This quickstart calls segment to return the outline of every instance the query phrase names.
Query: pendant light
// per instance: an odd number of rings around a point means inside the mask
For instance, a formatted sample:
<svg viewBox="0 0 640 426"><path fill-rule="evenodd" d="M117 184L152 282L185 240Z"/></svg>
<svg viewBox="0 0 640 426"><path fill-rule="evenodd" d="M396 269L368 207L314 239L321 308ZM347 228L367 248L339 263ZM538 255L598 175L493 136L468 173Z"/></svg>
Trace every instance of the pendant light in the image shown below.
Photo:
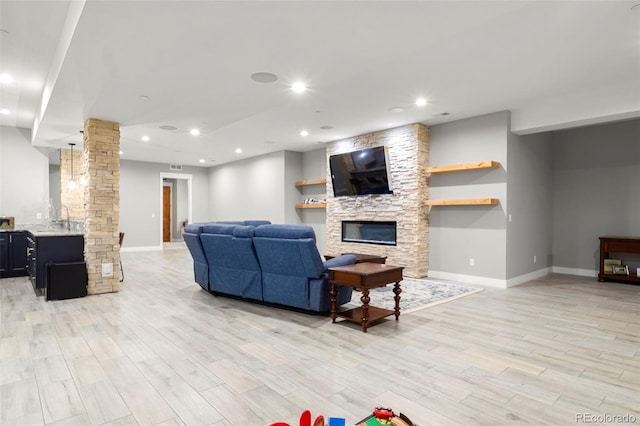
<svg viewBox="0 0 640 426"><path fill-rule="evenodd" d="M73 153L73 149L75 145L75 143L69 143L67 144L71 146L71 178L68 183L68 189L70 190L74 190L76 186L76 184L74 180L74 176L73 157L74 157Z"/></svg>

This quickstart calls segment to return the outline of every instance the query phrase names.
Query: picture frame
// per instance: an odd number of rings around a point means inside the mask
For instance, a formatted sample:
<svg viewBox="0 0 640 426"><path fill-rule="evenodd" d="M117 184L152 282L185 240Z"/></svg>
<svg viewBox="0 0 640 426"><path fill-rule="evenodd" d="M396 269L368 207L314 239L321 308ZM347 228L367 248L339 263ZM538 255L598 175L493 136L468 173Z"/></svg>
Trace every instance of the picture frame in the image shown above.
<svg viewBox="0 0 640 426"><path fill-rule="evenodd" d="M628 265L612 265L612 273L616 275L629 275Z"/></svg>
<svg viewBox="0 0 640 426"><path fill-rule="evenodd" d="M13 230L15 226L14 221L14 217L2 216L0 216L0 229Z"/></svg>
<svg viewBox="0 0 640 426"><path fill-rule="evenodd" d="M621 265L622 263L621 259L604 259L604 273L612 274L613 272L613 266L616 265Z"/></svg>

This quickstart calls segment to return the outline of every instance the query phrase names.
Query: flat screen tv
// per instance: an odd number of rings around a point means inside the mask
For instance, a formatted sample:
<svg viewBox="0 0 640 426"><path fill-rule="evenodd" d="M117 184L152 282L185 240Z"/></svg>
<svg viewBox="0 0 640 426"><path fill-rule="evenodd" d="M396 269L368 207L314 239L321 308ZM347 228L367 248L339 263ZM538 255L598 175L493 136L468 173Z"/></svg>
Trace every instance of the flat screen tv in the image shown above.
<svg viewBox="0 0 640 426"><path fill-rule="evenodd" d="M385 145L341 154L331 155L329 159L334 196L352 196L372 194L393 194L389 170L388 151Z"/></svg>

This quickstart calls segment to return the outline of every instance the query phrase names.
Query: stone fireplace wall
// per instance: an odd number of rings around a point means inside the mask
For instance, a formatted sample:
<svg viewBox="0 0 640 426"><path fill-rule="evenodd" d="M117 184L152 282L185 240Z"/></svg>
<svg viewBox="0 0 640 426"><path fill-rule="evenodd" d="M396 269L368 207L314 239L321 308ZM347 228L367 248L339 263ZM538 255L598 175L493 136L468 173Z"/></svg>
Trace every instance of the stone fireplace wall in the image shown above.
<svg viewBox="0 0 640 426"><path fill-rule="evenodd" d="M327 162L327 222L327 253L334 254L353 252L387 256L387 263L405 267L404 276L417 278L426 276L428 271L428 208L423 204L428 197L428 181L423 169L428 166L429 144L429 134L426 125L416 123L396 128L362 135L330 143L327 147L327 156L378 146L387 146L394 194L370 195L351 197L333 197L333 192L328 161ZM397 221L397 246L389 246L373 244L347 243L341 241L341 224L345 220Z"/></svg>

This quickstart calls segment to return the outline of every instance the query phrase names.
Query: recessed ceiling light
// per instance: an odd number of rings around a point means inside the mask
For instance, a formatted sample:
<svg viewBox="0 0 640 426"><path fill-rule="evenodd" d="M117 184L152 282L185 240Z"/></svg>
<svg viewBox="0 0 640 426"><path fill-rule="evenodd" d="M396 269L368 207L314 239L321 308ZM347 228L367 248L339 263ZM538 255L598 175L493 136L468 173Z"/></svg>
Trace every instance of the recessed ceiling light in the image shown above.
<svg viewBox="0 0 640 426"><path fill-rule="evenodd" d="M243 152L241 148L237 148L235 151L235 153L240 154Z"/></svg>
<svg viewBox="0 0 640 426"><path fill-rule="evenodd" d="M11 113L9 109L7 108L4 108L0 109L0 114L5 115L9 115Z"/></svg>
<svg viewBox="0 0 640 426"><path fill-rule="evenodd" d="M319 127L321 128L319 129L325 130L329 130L334 128L333 126L329 125L324 125Z"/></svg>
<svg viewBox="0 0 640 426"><path fill-rule="evenodd" d="M300 82L295 82L291 87L293 91L297 93L301 93L305 91L306 90L306 86L304 83Z"/></svg>
<svg viewBox="0 0 640 426"><path fill-rule="evenodd" d="M123 155L123 151L121 149L119 152L119 155Z"/></svg>
<svg viewBox="0 0 640 426"><path fill-rule="evenodd" d="M304 130L300 132L300 135L303 136L308 136L309 134L309 132L305 130Z"/></svg>
<svg viewBox="0 0 640 426"><path fill-rule="evenodd" d="M170 125L163 125L159 126L160 129L169 131L173 131L177 130L177 127Z"/></svg>
<svg viewBox="0 0 640 426"><path fill-rule="evenodd" d="M444 112L438 115L443 116L447 116L451 114L448 112Z"/></svg>
<svg viewBox="0 0 640 426"><path fill-rule="evenodd" d="M8 74L4 73L2 74L0 74L0 83L5 84L10 84L14 81L12 76Z"/></svg>
<svg viewBox="0 0 640 426"><path fill-rule="evenodd" d="M195 129L191 129L190 132L191 135L196 136L200 134L200 131L201 130L193 128Z"/></svg>
<svg viewBox="0 0 640 426"><path fill-rule="evenodd" d="M390 122L386 124L389 126L392 126L394 124Z"/></svg>
<svg viewBox="0 0 640 426"><path fill-rule="evenodd" d="M199 159L199 163L205 163L206 160L204 159Z"/></svg>
<svg viewBox="0 0 640 426"><path fill-rule="evenodd" d="M142 100L148 100L150 99L149 96L144 95L140 95L139 98Z"/></svg>
<svg viewBox="0 0 640 426"><path fill-rule="evenodd" d="M141 139L142 141L147 142L150 140L149 136L145 136L147 135L141 137Z"/></svg>
<svg viewBox="0 0 640 426"><path fill-rule="evenodd" d="M427 100L423 98L418 98L415 102L416 105L419 106L423 106L427 104Z"/></svg>
<svg viewBox="0 0 640 426"><path fill-rule="evenodd" d="M400 113L405 111L405 108L403 107L397 106L389 109L388 111L396 113Z"/></svg>
<svg viewBox="0 0 640 426"><path fill-rule="evenodd" d="M264 83L271 83L276 82L278 78L277 75L271 73L265 72L258 72L251 75L251 79L257 82Z"/></svg>

